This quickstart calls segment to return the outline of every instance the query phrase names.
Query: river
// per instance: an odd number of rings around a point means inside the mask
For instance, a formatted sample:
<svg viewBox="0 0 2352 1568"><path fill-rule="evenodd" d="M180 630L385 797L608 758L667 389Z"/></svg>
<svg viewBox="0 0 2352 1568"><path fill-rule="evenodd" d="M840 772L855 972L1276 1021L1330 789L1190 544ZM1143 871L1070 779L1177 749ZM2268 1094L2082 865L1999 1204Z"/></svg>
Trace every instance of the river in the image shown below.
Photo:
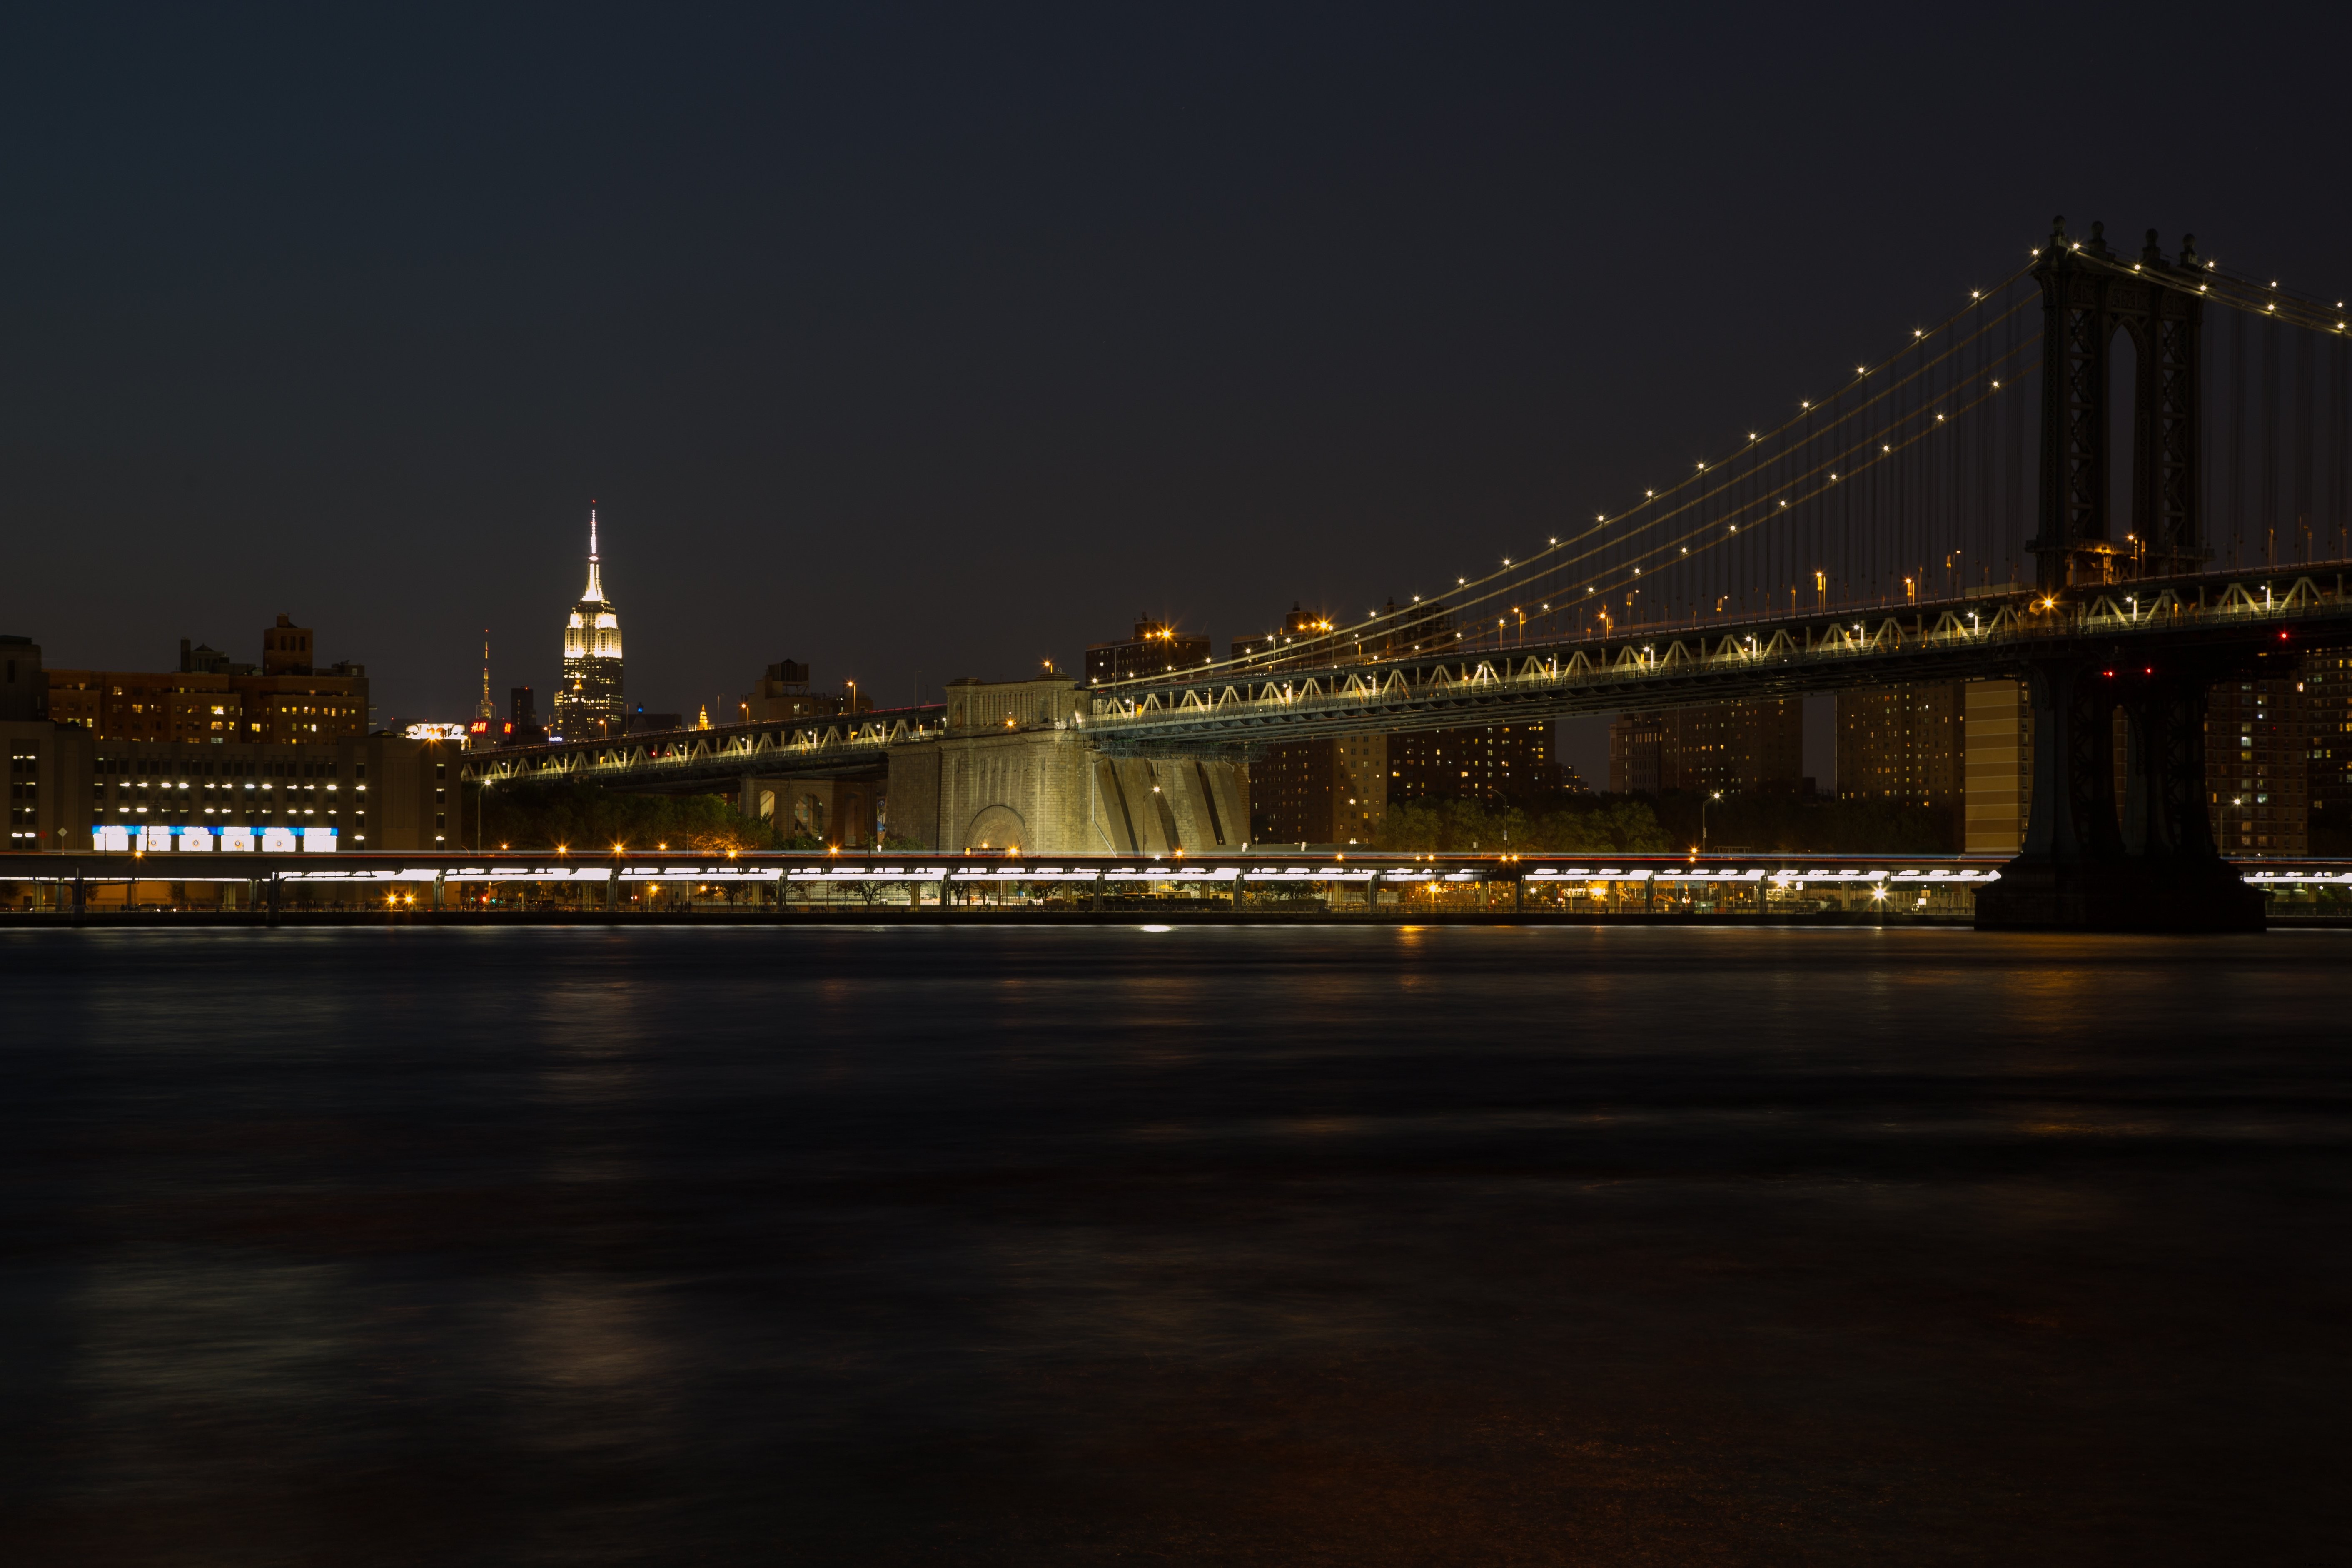
<svg viewBox="0 0 2352 1568"><path fill-rule="evenodd" d="M13 1563L1843 1563L2339 1562L2350 1541L2352 931L2213 939L2020 937L1909 929L1232 927L14 931L0 933L5 1413L0 1415L0 1542Z"/></svg>

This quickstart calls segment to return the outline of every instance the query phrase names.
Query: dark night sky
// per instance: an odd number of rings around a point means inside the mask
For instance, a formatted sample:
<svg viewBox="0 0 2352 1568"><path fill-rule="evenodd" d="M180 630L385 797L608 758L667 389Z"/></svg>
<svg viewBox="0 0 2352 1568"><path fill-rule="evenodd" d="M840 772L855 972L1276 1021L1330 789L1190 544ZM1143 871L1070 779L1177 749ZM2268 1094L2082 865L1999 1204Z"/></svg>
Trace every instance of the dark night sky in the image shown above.
<svg viewBox="0 0 2352 1568"><path fill-rule="evenodd" d="M279 610L320 629L321 656L369 664L381 719L469 715L482 626L492 628L496 685L552 683L591 497L601 500L635 702L690 711L787 656L900 701L954 675L1015 676L1160 611L1225 641L1305 603L1351 613L1491 562L1684 468L2020 263L2057 210L2133 240L2144 226L2312 289L2351 289L2340 28L2315 35L2312 16L2027 10L1475 11L1356 6L1314 13L1095 6L1066 11L383 10L377 26L323 14L16 8L0 28L0 627L34 635L51 663L165 668L186 634L250 658Z"/></svg>

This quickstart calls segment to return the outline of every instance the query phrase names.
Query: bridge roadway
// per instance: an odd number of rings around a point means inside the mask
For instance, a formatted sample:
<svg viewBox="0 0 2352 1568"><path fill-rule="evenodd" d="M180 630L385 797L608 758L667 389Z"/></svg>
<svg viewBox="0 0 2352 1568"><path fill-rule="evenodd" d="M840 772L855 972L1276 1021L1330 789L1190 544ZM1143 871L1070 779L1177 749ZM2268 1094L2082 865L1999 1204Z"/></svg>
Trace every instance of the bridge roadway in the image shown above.
<svg viewBox="0 0 2352 1568"><path fill-rule="evenodd" d="M1118 683L1085 693L1076 721L1096 750L1115 754L1206 751L1342 733L1444 728L1805 694L1892 683L2019 675L2033 659L2069 655L2154 662L2189 655L2226 663L2352 639L2352 603L2345 590L2349 562L2147 580L2058 594L2004 590L1907 604L1626 628L1604 637L1506 646L1468 646L1444 655L1310 668L1227 668L1185 681ZM466 775L491 783L580 778L615 789L661 791L731 786L741 777L880 776L893 750L939 741L950 734L943 706L923 705L837 718L730 725L473 753Z"/></svg>

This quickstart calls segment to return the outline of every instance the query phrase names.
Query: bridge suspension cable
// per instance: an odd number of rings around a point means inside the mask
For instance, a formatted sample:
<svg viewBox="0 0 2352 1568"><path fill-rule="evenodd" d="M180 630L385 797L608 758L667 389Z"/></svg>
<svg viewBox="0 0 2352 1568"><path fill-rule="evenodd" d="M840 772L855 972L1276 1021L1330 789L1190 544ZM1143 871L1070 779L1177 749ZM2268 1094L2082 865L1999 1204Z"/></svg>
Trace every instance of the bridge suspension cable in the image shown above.
<svg viewBox="0 0 2352 1568"><path fill-rule="evenodd" d="M2039 329L2021 330L2034 293L2021 287L2031 268L2021 268L1876 362L1858 364L1852 380L1767 428L1751 432L1727 457L1706 462L1615 514L1606 513L1474 580L1312 637L1296 638L1268 652L1210 662L1189 673L1192 679L1384 654L1402 656L1568 630L1625 595L1624 608L1690 600L1702 579L1719 587L1718 600L1765 603L1767 567L1792 579L1801 554L1825 588L1833 576L1842 588L1853 574L1843 556L1833 573L1822 553L1825 531L1814 502L1867 483L1868 476L2004 392L2025 396Z"/></svg>
<svg viewBox="0 0 2352 1568"><path fill-rule="evenodd" d="M2016 590L2026 581L2028 539L2037 529L2043 342L2040 268L2048 244L2065 243L2074 259L2223 307L2227 329L2203 334L2202 409L2194 424L2205 555L2232 565L2352 557L2352 308L2223 268L2185 239L2178 259L2163 258L2152 232L2137 262L2108 251L2095 225L2087 241L2067 240L2062 227L2020 268L1880 359L1857 364L1852 378L1615 512L1602 511L1495 569L1354 622L1185 672L1188 680L1245 677L1276 669L1693 626L1752 612L1881 607ZM2126 531L2115 541L2125 572L2147 542ZM2136 437L2122 432L2104 449L2129 454ZM2327 339L2326 376L2320 375L2318 339ZM2137 481L2118 467L2117 495ZM2129 508L2111 501L2109 517L2129 518Z"/></svg>

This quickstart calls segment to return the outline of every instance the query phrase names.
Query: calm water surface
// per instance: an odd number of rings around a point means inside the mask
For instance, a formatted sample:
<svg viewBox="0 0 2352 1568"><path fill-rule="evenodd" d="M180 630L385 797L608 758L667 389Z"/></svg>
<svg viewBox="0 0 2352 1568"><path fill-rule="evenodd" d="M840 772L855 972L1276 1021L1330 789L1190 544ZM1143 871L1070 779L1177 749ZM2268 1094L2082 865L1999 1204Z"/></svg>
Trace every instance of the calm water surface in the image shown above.
<svg viewBox="0 0 2352 1568"><path fill-rule="evenodd" d="M1 932L0 1557L16 1563L2339 1563L2351 1548L2352 931L2230 939L2007 939L1953 931L1097 929Z"/></svg>

